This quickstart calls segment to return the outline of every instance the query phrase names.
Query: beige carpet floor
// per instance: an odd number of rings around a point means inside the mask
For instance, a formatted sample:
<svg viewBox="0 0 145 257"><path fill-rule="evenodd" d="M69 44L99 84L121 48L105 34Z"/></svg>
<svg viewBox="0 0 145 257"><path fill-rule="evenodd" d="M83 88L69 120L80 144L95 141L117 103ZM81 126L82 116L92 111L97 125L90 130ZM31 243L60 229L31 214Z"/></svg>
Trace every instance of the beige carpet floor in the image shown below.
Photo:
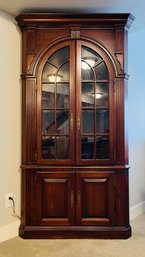
<svg viewBox="0 0 145 257"><path fill-rule="evenodd" d="M68 239L62 240L24 240L18 237L16 237L10 240L0 243L0 257L145 257L145 214L133 220L132 224L133 234L131 238L126 240L90 240L92 239L86 240L81 239L79 240L74 239L72 240Z"/></svg>

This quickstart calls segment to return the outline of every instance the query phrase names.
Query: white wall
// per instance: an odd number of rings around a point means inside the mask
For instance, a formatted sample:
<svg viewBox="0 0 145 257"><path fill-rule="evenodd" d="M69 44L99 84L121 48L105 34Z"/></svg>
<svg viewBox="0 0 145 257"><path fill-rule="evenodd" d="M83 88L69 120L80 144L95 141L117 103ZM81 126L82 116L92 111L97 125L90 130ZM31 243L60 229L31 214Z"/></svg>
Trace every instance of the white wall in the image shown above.
<svg viewBox="0 0 145 257"><path fill-rule="evenodd" d="M11 215L13 209L9 208L5 208L5 194L13 192L16 206L16 210L19 214L20 202L20 174L19 170L20 164L20 144L21 140L20 133L20 91L21 87L20 83L21 65L21 48L20 50L21 42L21 38L14 19L8 15L0 11L0 34L1 32L0 41L0 242L5 237L4 232L8 224L14 225L19 220ZM11 226L9 226L9 233L11 229Z"/></svg>
<svg viewBox="0 0 145 257"><path fill-rule="evenodd" d="M131 213L132 211L131 217L134 217L135 213L139 214L145 210L145 49L144 51L145 43L145 30L140 30L139 32L133 33L129 35L129 48L128 46L129 52L129 72L130 76L129 83L129 127L129 144L130 170L130 199Z"/></svg>

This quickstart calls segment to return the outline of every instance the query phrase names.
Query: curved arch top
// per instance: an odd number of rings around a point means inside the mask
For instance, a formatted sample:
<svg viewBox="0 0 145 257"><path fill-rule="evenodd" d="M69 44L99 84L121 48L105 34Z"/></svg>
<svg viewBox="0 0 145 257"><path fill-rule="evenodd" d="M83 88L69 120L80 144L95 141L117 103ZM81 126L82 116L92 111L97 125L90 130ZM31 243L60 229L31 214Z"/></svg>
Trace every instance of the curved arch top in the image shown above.
<svg viewBox="0 0 145 257"><path fill-rule="evenodd" d="M122 73L121 65L115 55L105 47L103 43L98 40L99 41L96 41L87 37L81 37L80 39L76 39L76 41L79 41L84 42L85 45L92 44L92 47L95 48L98 53L105 58L105 55L109 61L110 59L110 64L111 64L114 70L116 78L119 74L123 74ZM58 49L66 45L66 46L70 44L68 43L71 42L71 38L69 37L63 37L53 41L45 47L36 59L33 65L33 76L36 77L36 74L39 66L42 60L46 58L47 60L47 57Z"/></svg>

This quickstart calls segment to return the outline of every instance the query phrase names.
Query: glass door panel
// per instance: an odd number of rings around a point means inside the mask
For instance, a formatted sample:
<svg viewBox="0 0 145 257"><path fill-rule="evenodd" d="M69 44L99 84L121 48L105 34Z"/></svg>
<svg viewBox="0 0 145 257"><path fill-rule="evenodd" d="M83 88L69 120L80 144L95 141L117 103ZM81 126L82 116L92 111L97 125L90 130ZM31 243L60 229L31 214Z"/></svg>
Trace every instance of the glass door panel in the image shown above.
<svg viewBox="0 0 145 257"><path fill-rule="evenodd" d="M94 87L94 83L82 83L82 95L81 99L82 103L82 108L89 107L93 107L95 102L94 101L94 93L95 95Z"/></svg>
<svg viewBox="0 0 145 257"><path fill-rule="evenodd" d="M96 159L108 159L109 157L109 136L97 136L96 139Z"/></svg>
<svg viewBox="0 0 145 257"><path fill-rule="evenodd" d="M72 116L72 113L70 101L70 64L73 60L70 60L70 46L66 46L54 52L46 61L44 67L42 71L41 82L41 93L42 97L41 102L41 148L42 150L41 155L41 159L49 161L55 161L59 160L64 161L69 161L70 157L71 135L73 133L70 129L70 112Z"/></svg>
<svg viewBox="0 0 145 257"><path fill-rule="evenodd" d="M81 139L81 147L82 151L81 158L84 159L94 159L95 154L94 149L94 137L88 136L82 136Z"/></svg>
<svg viewBox="0 0 145 257"><path fill-rule="evenodd" d="M42 87L42 108L54 108L55 104L55 84L43 84Z"/></svg>
<svg viewBox="0 0 145 257"><path fill-rule="evenodd" d="M95 125L94 120L94 110L82 110L82 132L83 134L88 133L94 133L94 123Z"/></svg>
<svg viewBox="0 0 145 257"><path fill-rule="evenodd" d="M110 144L109 146L110 138L110 133L109 129L110 125L110 111L109 88L109 73L105 62L103 58L95 51L91 48L78 43L78 53L81 52L81 71L78 75L78 80L81 86L80 94L81 106L77 105L80 113L81 127L80 130L78 126L78 139L81 138L81 146L79 151L80 161L78 157L78 162L82 163L87 160L93 163L100 160L110 160ZM78 65L79 67L79 60Z"/></svg>
<svg viewBox="0 0 145 257"><path fill-rule="evenodd" d="M51 136L42 136L42 159L55 159L55 138Z"/></svg>
<svg viewBox="0 0 145 257"><path fill-rule="evenodd" d="M108 133L109 131L109 111L105 109L103 110L96 110L96 133Z"/></svg>
<svg viewBox="0 0 145 257"><path fill-rule="evenodd" d="M95 92L95 96L96 100L95 101L96 107L109 107L109 83L97 83L96 81Z"/></svg>
<svg viewBox="0 0 145 257"><path fill-rule="evenodd" d="M63 135L65 134L69 134L69 112L67 111L63 111L61 110L60 112L60 110L56 112L56 130L57 134Z"/></svg>
<svg viewBox="0 0 145 257"><path fill-rule="evenodd" d="M70 105L69 101L70 93L69 83L63 83L61 84L57 84L56 95L56 106L59 110L59 108L64 108L65 110L65 108L69 109L69 105Z"/></svg>

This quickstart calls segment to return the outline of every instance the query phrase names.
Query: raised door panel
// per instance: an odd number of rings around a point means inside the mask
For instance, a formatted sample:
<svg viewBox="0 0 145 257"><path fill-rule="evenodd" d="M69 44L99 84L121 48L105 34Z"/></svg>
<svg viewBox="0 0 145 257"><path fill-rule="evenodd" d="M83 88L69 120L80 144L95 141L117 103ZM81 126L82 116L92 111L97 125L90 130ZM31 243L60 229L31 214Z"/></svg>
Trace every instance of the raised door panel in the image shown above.
<svg viewBox="0 0 145 257"><path fill-rule="evenodd" d="M58 172L59 173L51 172L37 172L37 183L36 187L37 195L36 204L37 220L37 224L40 225L47 225L52 226L57 225L70 225L74 224L74 220L75 216L74 215L75 211L74 206L74 196L75 198L74 191L74 173L70 173L68 172L64 173Z"/></svg>
<svg viewBox="0 0 145 257"><path fill-rule="evenodd" d="M81 172L77 174L77 194L76 192L77 198L77 224L84 225L92 225L96 226L98 225L102 226L107 225L113 225L114 223L115 212L114 185L115 178L113 173L102 173L92 172L94 173L87 171L89 172L85 173Z"/></svg>

